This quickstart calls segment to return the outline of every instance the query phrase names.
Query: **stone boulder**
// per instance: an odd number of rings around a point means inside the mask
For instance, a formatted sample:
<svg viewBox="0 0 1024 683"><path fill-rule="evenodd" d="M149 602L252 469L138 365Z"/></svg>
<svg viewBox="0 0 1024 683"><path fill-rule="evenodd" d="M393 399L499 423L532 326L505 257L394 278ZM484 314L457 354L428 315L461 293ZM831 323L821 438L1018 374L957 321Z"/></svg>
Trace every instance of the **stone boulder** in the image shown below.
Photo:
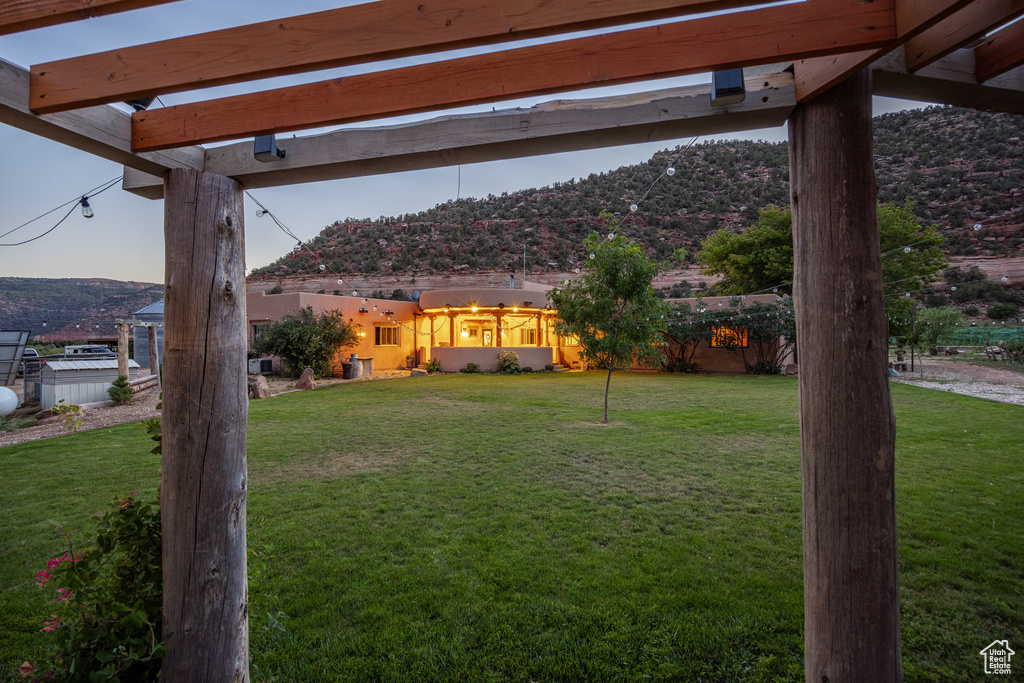
<svg viewBox="0 0 1024 683"><path fill-rule="evenodd" d="M295 385L295 389L299 390L316 389L317 386L312 369L307 367L298 380Z"/></svg>
<svg viewBox="0 0 1024 683"><path fill-rule="evenodd" d="M411 376L426 376L429 374L427 370L418 368L412 368L411 371Z"/></svg>
<svg viewBox="0 0 1024 683"><path fill-rule="evenodd" d="M247 379L248 387L248 395L250 399L258 399L270 397L271 393L267 380L262 374L249 374Z"/></svg>
<svg viewBox="0 0 1024 683"><path fill-rule="evenodd" d="M797 376L798 372L798 364L790 363L785 366L784 372L785 376Z"/></svg>

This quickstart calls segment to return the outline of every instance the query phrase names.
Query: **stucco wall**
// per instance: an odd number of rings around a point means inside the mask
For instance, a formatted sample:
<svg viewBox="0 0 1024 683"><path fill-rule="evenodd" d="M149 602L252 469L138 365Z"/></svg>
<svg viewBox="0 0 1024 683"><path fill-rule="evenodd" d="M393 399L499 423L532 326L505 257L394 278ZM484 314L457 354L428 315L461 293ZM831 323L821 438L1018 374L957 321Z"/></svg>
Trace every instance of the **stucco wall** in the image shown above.
<svg viewBox="0 0 1024 683"><path fill-rule="evenodd" d="M360 326L365 334L357 345L342 350L335 360L336 374L341 375L340 362L349 358L352 353L356 353L361 357L373 357L375 370L386 370L406 367L406 357L422 344L414 331L418 326L413 315L420 310L417 303L368 298L354 297L301 293L284 293L270 296L264 292L249 292L247 296L248 342L252 346L252 325L276 320L310 306L316 314L331 310L337 310L347 319ZM399 344L394 346L375 346L375 327L379 325L390 325L396 322L405 327L399 327ZM281 371L280 359L274 358L274 371ZM390 323L381 313L386 310L392 312ZM365 313L359 312L360 308L366 309Z"/></svg>
<svg viewBox="0 0 1024 683"><path fill-rule="evenodd" d="M476 363L482 371L494 371L497 366L497 353L501 350L512 350L518 354L521 367L530 367L535 370L541 370L548 364L553 364L552 348L546 347L506 347L502 349L490 347L433 347L432 352L433 357L439 361L441 372L457 372L463 370L469 362Z"/></svg>

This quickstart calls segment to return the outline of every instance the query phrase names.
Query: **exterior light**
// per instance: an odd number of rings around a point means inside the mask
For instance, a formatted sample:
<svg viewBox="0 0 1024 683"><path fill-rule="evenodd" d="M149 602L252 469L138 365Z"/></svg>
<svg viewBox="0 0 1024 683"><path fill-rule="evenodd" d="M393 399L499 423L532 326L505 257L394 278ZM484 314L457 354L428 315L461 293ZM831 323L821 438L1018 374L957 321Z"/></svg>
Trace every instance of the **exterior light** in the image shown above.
<svg viewBox="0 0 1024 683"><path fill-rule="evenodd" d="M254 150L253 154L255 159L262 162L273 162L285 158L285 150L278 150L275 137L272 133L271 135L257 136L254 143Z"/></svg>
<svg viewBox="0 0 1024 683"><path fill-rule="evenodd" d="M477 306L472 306L471 309L472 312L477 312L478 308Z"/></svg>
<svg viewBox="0 0 1024 683"><path fill-rule="evenodd" d="M88 196L83 196L80 201L82 211L82 215L86 218L91 218L95 215L88 201Z"/></svg>
<svg viewBox="0 0 1024 683"><path fill-rule="evenodd" d="M446 311L450 311L451 309L451 305L448 303L445 304L445 309Z"/></svg>
<svg viewBox="0 0 1024 683"><path fill-rule="evenodd" d="M469 335L467 330L462 330L461 335L461 336L466 337L470 336Z"/></svg>
<svg viewBox="0 0 1024 683"><path fill-rule="evenodd" d="M741 103L745 98L745 91L743 75L743 68L712 72L712 85L711 102L712 106L724 106Z"/></svg>
<svg viewBox="0 0 1024 683"><path fill-rule="evenodd" d="M505 307L504 303L499 303L498 306L499 309L503 310Z"/></svg>
<svg viewBox="0 0 1024 683"><path fill-rule="evenodd" d="M513 312L518 312L518 307L516 306L513 307Z"/></svg>

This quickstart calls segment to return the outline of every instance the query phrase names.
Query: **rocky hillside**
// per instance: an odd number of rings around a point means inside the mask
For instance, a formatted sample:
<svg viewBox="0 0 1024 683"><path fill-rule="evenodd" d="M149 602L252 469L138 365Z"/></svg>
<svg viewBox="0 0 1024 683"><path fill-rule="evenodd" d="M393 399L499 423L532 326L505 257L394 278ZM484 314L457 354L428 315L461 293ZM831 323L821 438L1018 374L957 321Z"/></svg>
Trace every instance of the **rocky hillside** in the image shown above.
<svg viewBox="0 0 1024 683"><path fill-rule="evenodd" d="M693 253L709 233L722 227L740 230L751 223L764 205L788 203L788 164L786 143L733 141L699 144L686 151L677 149L660 152L647 162L546 187L442 204L421 213L366 220L345 219L326 227L318 236L271 264L253 271L254 280L278 282L296 276L359 275L410 279L421 276L521 271L524 242L531 277L571 270L582 257L580 246L584 235L622 223L619 231L642 243L651 256L664 257L680 246ZM984 113L947 107L888 114L876 119L876 157L880 201L910 202L919 218L950 230L948 247L951 255L974 256L1020 255L1024 239L1024 213L1013 213L1024 209L1024 117ZM642 195L678 156L675 175L662 177L644 201ZM631 215L629 205L639 202L639 210ZM983 227L976 231L970 227L980 221Z"/></svg>
<svg viewBox="0 0 1024 683"><path fill-rule="evenodd" d="M104 279L56 279L0 277L0 329L29 329L37 339L56 340L73 340L116 335L116 319L128 317L133 312L163 298L163 285L149 283L127 282Z"/></svg>

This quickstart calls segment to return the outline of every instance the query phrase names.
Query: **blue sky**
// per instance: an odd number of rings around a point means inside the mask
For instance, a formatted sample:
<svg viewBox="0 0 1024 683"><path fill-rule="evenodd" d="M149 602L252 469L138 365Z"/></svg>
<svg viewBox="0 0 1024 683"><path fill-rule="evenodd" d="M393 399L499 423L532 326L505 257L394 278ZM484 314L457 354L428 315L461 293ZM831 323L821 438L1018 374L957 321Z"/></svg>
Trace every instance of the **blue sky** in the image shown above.
<svg viewBox="0 0 1024 683"><path fill-rule="evenodd" d="M96 216L86 220L77 209L54 233L20 247L0 247L0 276L51 277L96 277L153 282L163 281L163 202L139 198L116 187L90 200ZM32 64L242 24L328 9L352 3L323 0L295 0L285 3L262 0L187 0L153 8L0 37L0 57L26 68ZM459 171L456 167L255 190L253 194L304 240L314 236L325 226L344 217L374 217L420 211L457 196ZM0 235L122 173L119 165L0 124L0 146L7 161L0 170ZM646 160L654 152L686 141L681 140L462 166L461 197L478 197L566 180ZM410 64L426 58L413 58L380 63L163 96L167 105ZM265 265L290 250L294 243L266 218L256 218L254 205L246 199L246 256L249 269ZM499 103L498 108L525 106L555 98L588 97L706 82L709 76L694 76ZM4 238L0 242L21 241L46 231L67 211L67 207ZM785 127L715 137L785 140ZM920 105L876 97L876 113ZM488 105L442 112L449 113L490 110ZM388 123L427 117L423 115L390 119ZM461 56L469 51L458 51L444 57ZM361 125L381 125L379 120Z"/></svg>

